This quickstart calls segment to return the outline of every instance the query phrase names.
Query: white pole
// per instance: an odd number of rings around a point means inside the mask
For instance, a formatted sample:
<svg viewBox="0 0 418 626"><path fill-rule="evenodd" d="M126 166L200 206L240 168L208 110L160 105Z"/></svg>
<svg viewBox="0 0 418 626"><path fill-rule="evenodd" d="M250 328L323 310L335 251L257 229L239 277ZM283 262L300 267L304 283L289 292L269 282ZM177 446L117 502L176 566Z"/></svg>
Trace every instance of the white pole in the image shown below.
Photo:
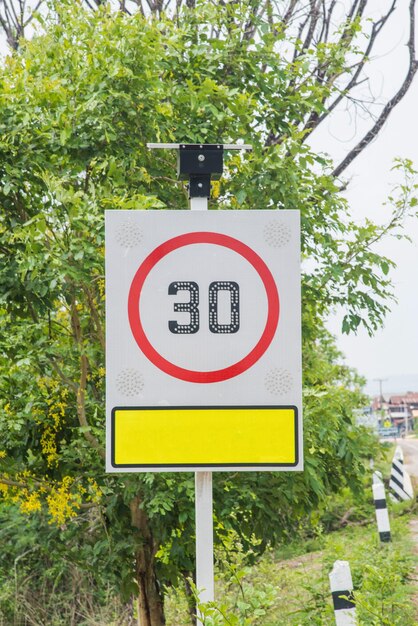
<svg viewBox="0 0 418 626"><path fill-rule="evenodd" d="M337 560L334 564L333 568L329 576L335 616L336 626L356 626L356 610L354 602L351 598L352 596L353 585L349 563L346 561L341 561Z"/></svg>
<svg viewBox="0 0 418 626"><path fill-rule="evenodd" d="M214 577L213 554L213 512L212 489L212 472L195 472L195 501L196 523L196 585L199 596L199 601L203 603L214 601Z"/></svg>
<svg viewBox="0 0 418 626"><path fill-rule="evenodd" d="M190 206L191 210L200 210L200 211L209 209L208 208L208 199L204 197L194 197L190 199Z"/></svg>
<svg viewBox="0 0 418 626"><path fill-rule="evenodd" d="M373 472L373 484L379 484L383 485L384 484L383 482L382 473L378 470L377 470Z"/></svg>
<svg viewBox="0 0 418 626"><path fill-rule="evenodd" d="M379 535L381 542L390 542L391 538L390 523L389 519L384 485L382 481L381 483L376 482L372 486L376 517Z"/></svg>
<svg viewBox="0 0 418 626"><path fill-rule="evenodd" d="M196 587L199 594L199 602L204 603L214 601L214 574L213 551L213 507L212 472L195 472L195 519L196 541ZM203 211L208 209L208 199L205 197L194 197L190 199L190 206L191 210ZM199 609L197 611L198 624L203 624L199 617Z"/></svg>

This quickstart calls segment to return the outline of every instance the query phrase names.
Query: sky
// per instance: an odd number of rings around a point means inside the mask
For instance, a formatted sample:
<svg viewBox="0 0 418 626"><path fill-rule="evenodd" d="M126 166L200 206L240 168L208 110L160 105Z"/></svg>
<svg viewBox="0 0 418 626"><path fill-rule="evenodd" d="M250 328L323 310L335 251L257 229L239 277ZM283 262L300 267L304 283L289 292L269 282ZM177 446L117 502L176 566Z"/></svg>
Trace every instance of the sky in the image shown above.
<svg viewBox="0 0 418 626"><path fill-rule="evenodd" d="M418 391L418 217L405 221L405 230L412 239L411 243L388 238L376 249L396 262L397 267L392 276L398 303L392 305L383 327L371 339L365 331L359 331L357 335L343 335L340 331L341 315L333 317L329 323L330 330L336 335L339 347L345 355L347 363L356 369L369 380L366 389L371 394L379 393L379 382L375 379L384 379L382 383L384 393L395 392ZM383 204L400 178L391 170L395 157L410 158L418 170L418 75L408 93L393 111L380 134L351 165L344 173L344 178L350 181L346 194L354 218L360 222L366 217L378 222L386 222L389 215L388 207ZM382 39L369 70L372 93L383 100L396 92L406 71L407 51L405 43L408 37L407 25L404 18L407 2L401 0L400 7L404 12L399 11L382 35ZM327 152L338 163L358 140L369 125L365 120L355 120L341 109L311 140L312 147L316 150Z"/></svg>

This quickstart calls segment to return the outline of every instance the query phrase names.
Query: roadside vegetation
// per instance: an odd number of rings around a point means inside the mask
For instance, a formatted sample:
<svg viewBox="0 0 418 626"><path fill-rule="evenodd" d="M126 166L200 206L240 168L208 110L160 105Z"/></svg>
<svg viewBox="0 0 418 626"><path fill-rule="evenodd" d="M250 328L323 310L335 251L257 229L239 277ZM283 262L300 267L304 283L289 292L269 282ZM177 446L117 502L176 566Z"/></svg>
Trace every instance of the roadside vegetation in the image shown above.
<svg viewBox="0 0 418 626"><path fill-rule="evenodd" d="M269 626L335 625L328 577L335 560L348 560L352 571L359 626L412 626L416 625L412 600L411 572L413 564L411 540L408 531L408 516L392 523L393 541L388 545L379 545L375 524L351 527L311 540L296 542L281 550L267 552L256 565L243 567L238 556L236 563L218 575L218 593L221 600L213 611L208 611L205 625L222 624ZM189 626L190 622L181 620L181 613L174 612L170 624Z"/></svg>
<svg viewBox="0 0 418 626"><path fill-rule="evenodd" d="M392 540L391 544L379 544L371 497L359 507L342 496L338 507L321 516L311 528L297 529L294 534L274 548L269 548L260 558L256 558L256 545L245 552L235 536L217 547L216 590L216 603L203 609L206 626L333 626L335 621L331 600L328 576L336 559L349 560L353 578L359 626L414 626L418 617L417 608L413 601L414 587L414 561L412 540L408 528L409 520L417 515L417 505L391 505ZM14 517L9 507L9 526L28 524L17 546L7 542L8 529L3 527L2 538L7 540L2 550L5 557L0 572L0 626L68 626L72 624L83 626L116 626L129 622L136 623L136 609L128 604L122 604L106 579L86 570L85 564L76 565L73 552L65 559L65 543L66 529L51 529L51 534L60 534L61 551L50 555L43 554L44 571L38 571L42 547L33 545L39 530L32 520L23 519L16 508ZM166 618L168 626L190 626L194 595L186 593L184 585L167 588L165 603ZM351 522L340 515L343 510L352 512Z"/></svg>
<svg viewBox="0 0 418 626"><path fill-rule="evenodd" d="M354 498L347 488L337 498L333 497L311 517L309 526L297 530L279 545L266 551L258 560L250 549L246 554L239 546L239 542L231 541L231 550L227 544L218 548L218 560L216 590L217 603L202 607L206 626L327 626L334 626L335 620L330 591L329 574L336 559L349 561L353 580L358 622L359 626L415 626L418 620L417 590L416 581L417 551L409 526L411 520L417 518L418 502L392 503L388 497L392 537L391 543L380 543L371 491L371 472L366 472L363 493ZM169 590L166 602L168 623L178 626L190 626L186 597L182 589ZM386 478L389 474L394 445L384 445L383 454L378 466Z"/></svg>
<svg viewBox="0 0 418 626"><path fill-rule="evenodd" d="M389 502L392 536L392 543L381 544L378 536L371 490L371 470L364 470L363 488L355 496L347 487L337 496L328 496L320 507L260 556L259 540L253 535L245 547L234 532L223 533L223 540L216 546L216 603L202 608L206 626L333 626L335 621L331 600L328 576L336 559L349 560L353 578L359 626L415 626L418 616L413 571L417 561L408 523L418 514L417 502L397 504ZM49 534L44 545L36 544L44 521L36 517L26 517L17 505L7 507L8 522L2 525L2 553L4 557L0 566L0 626L71 626L117 626L128 623L137 624L137 610L132 602L121 602L119 594L114 593L117 582L93 567L85 567L88 560L94 563L94 553L101 548L81 542L76 543L70 526L49 526ZM196 600L192 581L165 587L165 609L167 624L171 626L191 626ZM385 445L378 467L387 478L394 445ZM49 554L46 549L47 545L55 547Z"/></svg>

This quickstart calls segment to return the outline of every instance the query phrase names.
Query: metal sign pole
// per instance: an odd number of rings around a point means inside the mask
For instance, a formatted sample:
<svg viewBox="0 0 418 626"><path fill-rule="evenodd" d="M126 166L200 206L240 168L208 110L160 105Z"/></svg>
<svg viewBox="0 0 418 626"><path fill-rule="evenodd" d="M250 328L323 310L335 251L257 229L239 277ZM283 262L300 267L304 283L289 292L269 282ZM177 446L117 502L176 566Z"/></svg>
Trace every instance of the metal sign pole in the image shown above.
<svg viewBox="0 0 418 626"><path fill-rule="evenodd" d="M199 596L199 601L203 603L214 601L214 573L213 550L213 503L212 480L212 472L195 472L195 508L196 540L196 585ZM201 623L199 619L199 609L198 612L198 623Z"/></svg>
<svg viewBox="0 0 418 626"><path fill-rule="evenodd" d="M178 153L178 177L189 182L189 189L190 209L194 211L207 211L210 192L211 176L221 177L223 170L223 150L251 150L251 146L246 144L146 144L149 149L176 149ZM196 586L199 597L199 603L214 602L214 569L213 546L213 505L212 472L208 471L196 471L195 476L195 516L196 538ZM197 607L197 618L198 624L203 624L200 611Z"/></svg>

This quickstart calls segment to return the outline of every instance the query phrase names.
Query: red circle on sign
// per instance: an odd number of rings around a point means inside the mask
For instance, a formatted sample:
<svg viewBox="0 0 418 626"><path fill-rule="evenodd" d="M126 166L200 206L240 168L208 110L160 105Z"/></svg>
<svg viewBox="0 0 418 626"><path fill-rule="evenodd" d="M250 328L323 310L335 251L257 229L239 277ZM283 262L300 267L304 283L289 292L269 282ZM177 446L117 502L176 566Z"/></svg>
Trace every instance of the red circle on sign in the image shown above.
<svg viewBox="0 0 418 626"><path fill-rule="evenodd" d="M244 372L257 362L266 351L271 343L277 328L279 317L279 294L273 276L264 261L248 246L236 239L226 235L212 232L194 232L177 236L168 240L156 248L143 262L137 271L132 282L128 298L128 316L133 335L139 347L144 354L154 365L167 374L184 381L198 383L213 383L227 380ZM175 365L163 357L152 345L148 339L143 328L140 315L140 301L142 289L145 281L150 272L159 261L167 255L177 249L191 244L210 244L222 246L231 249L246 259L253 267L260 277L265 287L268 303L268 312L266 324L260 339L251 351L239 361L225 368L211 371L198 371L186 369Z"/></svg>

